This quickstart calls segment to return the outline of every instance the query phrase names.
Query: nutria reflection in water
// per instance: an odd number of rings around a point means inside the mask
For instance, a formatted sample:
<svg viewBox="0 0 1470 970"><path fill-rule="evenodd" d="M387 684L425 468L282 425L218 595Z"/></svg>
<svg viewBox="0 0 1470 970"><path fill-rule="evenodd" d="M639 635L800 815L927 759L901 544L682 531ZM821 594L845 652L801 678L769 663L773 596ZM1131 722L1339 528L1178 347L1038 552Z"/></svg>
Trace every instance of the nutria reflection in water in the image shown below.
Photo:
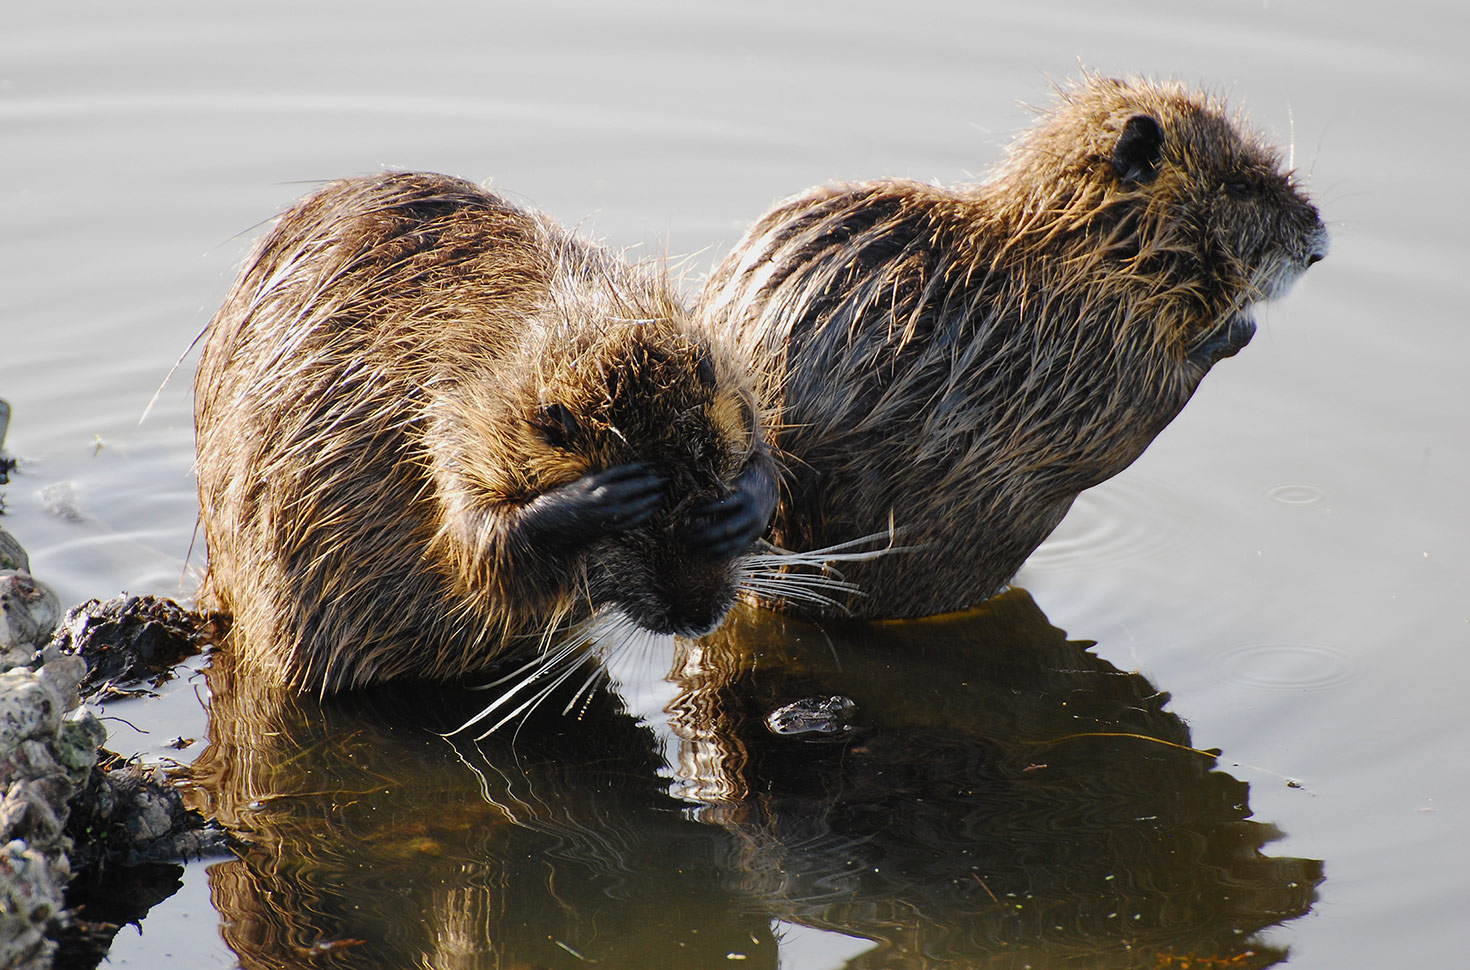
<svg viewBox="0 0 1470 970"><path fill-rule="evenodd" d="M760 598L778 608L816 616L915 617L964 608L994 595L1060 521L1078 494L1125 469L1178 414L1212 366L1244 347L1255 331L1253 305L1282 296L1305 270L1327 254L1328 236L1315 208L1277 152L1213 98L1170 84L1089 76L1058 91L1057 104L1016 140L987 181L950 188L895 178L819 187L781 202L755 222L703 288L697 313L710 332L738 334L763 382L766 407L776 414L772 441L790 472L773 526L774 542L796 551L827 547L893 528L906 552L842 567L855 592L834 591L833 602L787 600L777 590Z"/></svg>
<svg viewBox="0 0 1470 970"><path fill-rule="evenodd" d="M652 740L605 689L566 688L579 696L575 718L560 713L562 695L534 709L525 720L480 742L442 737L481 707L484 695L452 686L403 684L320 700L265 688L255 677L237 677L226 654L210 670L210 747L195 764L193 794L198 804L252 844L238 859L212 866L208 878L225 940L246 968L275 967L585 967L587 962L640 968L725 965L728 953L744 954L746 966L776 967L770 919L735 896L722 866L731 849L725 834L687 818L661 778Z"/></svg>
<svg viewBox="0 0 1470 970"><path fill-rule="evenodd" d="M1052 965L1152 969L1161 953L1210 955L1247 969L1279 963L1285 952L1253 935L1308 911L1322 873L1318 862L1262 854L1278 831L1249 817L1247 785L1218 770L1146 678L1118 671L1051 626L1027 595L1016 590L973 612L929 621L818 626L742 609L724 631L678 648L679 699L669 713L682 755L666 767L653 734L620 711L612 693L598 690L576 720L547 703L531 721L477 743L435 734L477 707L479 698L440 687L421 695L403 687L319 702L232 681L226 662L212 673L211 746L195 767L200 804L254 843L240 858L211 868L211 890L229 941L246 967L355 966L729 967L731 953L753 966L775 967L779 924L806 926L875 941L849 968ZM777 731L770 715L793 705L834 732Z"/></svg>
<svg viewBox="0 0 1470 970"><path fill-rule="evenodd" d="M1251 935L1309 911L1322 875L1320 862L1262 854L1279 830L1249 819L1248 785L1217 769L1212 753L1193 748L1187 725L1164 709L1169 697L1140 675L1121 672L1052 626L1024 590L1011 590L975 610L921 621L807 623L755 610L740 610L720 632L682 647L676 676L685 689L671 709L673 730L683 740L678 776L704 818L738 836L743 852L733 868L783 921L872 938L879 944L849 967L1042 966L1064 956L1080 967L1155 967L1158 953L1212 955L1247 968L1273 965L1285 954ZM815 721L815 731L782 731L769 714L796 710Z"/></svg>

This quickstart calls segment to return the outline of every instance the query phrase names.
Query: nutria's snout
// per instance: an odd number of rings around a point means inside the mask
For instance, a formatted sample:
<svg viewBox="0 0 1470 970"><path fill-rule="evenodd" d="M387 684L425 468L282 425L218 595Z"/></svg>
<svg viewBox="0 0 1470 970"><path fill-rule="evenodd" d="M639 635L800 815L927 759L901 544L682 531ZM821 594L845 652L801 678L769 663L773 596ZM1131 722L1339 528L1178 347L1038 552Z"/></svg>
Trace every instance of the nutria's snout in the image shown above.
<svg viewBox="0 0 1470 970"><path fill-rule="evenodd" d="M664 633L694 640L717 630L734 602L733 593L728 599L724 599L708 608L692 612L670 613Z"/></svg>
<svg viewBox="0 0 1470 970"><path fill-rule="evenodd" d="M657 634L699 637L716 629L735 601L737 588L728 563L695 556L672 558L656 564L657 573L639 574L650 564L646 555L637 560L625 559L614 567L617 589L610 597L614 607L641 627Z"/></svg>
<svg viewBox="0 0 1470 970"><path fill-rule="evenodd" d="M696 638L716 630L736 599L738 568L731 565L747 553L765 532L776 509L778 494L774 465L765 454L750 461L732 485L684 497L665 508L639 531L605 547L592 565L599 581L607 586L618 609L638 625L654 633Z"/></svg>
<svg viewBox="0 0 1470 970"><path fill-rule="evenodd" d="M1308 266L1314 265L1326 258L1330 249L1330 236L1326 228L1319 219L1311 243L1311 250L1306 260Z"/></svg>

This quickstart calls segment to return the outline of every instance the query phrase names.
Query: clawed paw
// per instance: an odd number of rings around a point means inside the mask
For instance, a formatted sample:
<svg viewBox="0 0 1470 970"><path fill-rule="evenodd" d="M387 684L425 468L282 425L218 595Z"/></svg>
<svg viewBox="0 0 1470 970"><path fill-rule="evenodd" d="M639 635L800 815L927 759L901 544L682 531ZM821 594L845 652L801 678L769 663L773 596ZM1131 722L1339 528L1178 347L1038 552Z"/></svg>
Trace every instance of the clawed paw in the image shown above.
<svg viewBox="0 0 1470 970"><path fill-rule="evenodd" d="M664 480L641 463L618 466L585 476L571 486L581 488L585 493L588 514L597 516L607 532L626 531L642 524L650 518L662 497Z"/></svg>
<svg viewBox="0 0 1470 970"><path fill-rule="evenodd" d="M745 552L765 530L776 507L777 493L774 477L766 467L756 465L746 470L733 493L695 510L690 516L683 535L686 542L713 559L730 558Z"/></svg>
<svg viewBox="0 0 1470 970"><path fill-rule="evenodd" d="M527 506L523 527L527 530L527 541L574 546L633 529L649 520L662 498L664 479L641 464L635 463L615 467L586 475L572 482L544 493Z"/></svg>

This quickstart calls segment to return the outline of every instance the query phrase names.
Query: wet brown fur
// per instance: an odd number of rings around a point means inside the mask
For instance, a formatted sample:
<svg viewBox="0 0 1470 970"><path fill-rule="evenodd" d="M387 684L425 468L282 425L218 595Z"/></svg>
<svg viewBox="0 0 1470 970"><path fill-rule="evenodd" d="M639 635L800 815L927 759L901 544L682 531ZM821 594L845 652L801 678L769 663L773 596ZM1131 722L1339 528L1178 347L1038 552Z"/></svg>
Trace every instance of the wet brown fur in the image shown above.
<svg viewBox="0 0 1470 970"><path fill-rule="evenodd" d="M1213 362L1238 350L1253 332L1250 304L1278 295L1326 250L1326 230L1276 153L1215 100L1175 85L1089 76L1058 92L1058 103L1016 141L986 182L951 188L891 179L816 188L779 204L751 228L704 287L698 312L704 326L737 334L763 374L763 398L777 415L773 440L791 470L774 523L773 540L791 550L818 548L895 527L896 542L909 550L841 567L859 591L831 608L773 601L808 612L903 618L962 608L995 594L1061 519L1077 494L1126 468L1179 412ZM1150 117L1163 139L1150 157Z"/></svg>
<svg viewBox="0 0 1470 970"><path fill-rule="evenodd" d="M694 507L728 494L743 469L770 461L747 374L722 341L697 334L657 269L637 267L470 183L436 175L386 174L335 182L297 204L260 244L209 331L195 384L199 487L209 566L202 599L234 614L233 641L249 667L297 688L328 692L400 677L450 679L478 671L511 649L536 650L599 607L611 604L650 624L687 625L690 614L716 622L733 601L736 566L686 549L673 534ZM537 497L595 471L637 462L660 475L666 496L647 523L579 549L533 547L520 542L516 519Z"/></svg>

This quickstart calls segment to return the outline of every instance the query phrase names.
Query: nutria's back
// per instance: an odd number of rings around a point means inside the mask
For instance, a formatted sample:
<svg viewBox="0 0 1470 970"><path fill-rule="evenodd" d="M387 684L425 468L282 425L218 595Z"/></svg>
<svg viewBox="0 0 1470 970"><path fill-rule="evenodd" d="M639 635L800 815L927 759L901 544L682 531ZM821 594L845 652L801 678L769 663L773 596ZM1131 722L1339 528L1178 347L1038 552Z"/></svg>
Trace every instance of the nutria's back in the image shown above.
<svg viewBox="0 0 1470 970"><path fill-rule="evenodd" d="M453 679L480 670L512 649L532 654L601 607L617 608L648 629L696 633L715 624L734 600L738 559L770 513L773 473L747 376L723 342L696 334L663 280L470 183L437 175L387 174L332 183L288 212L259 247L210 329L196 379L198 470L209 566L204 599L235 614L234 641L250 667L300 688L330 691L398 677Z"/></svg>
<svg viewBox="0 0 1470 970"><path fill-rule="evenodd" d="M773 440L792 472L774 523L774 541L793 550L823 547L891 529L904 551L841 567L860 591L838 609L877 618L922 615L969 606L995 593L1061 519L1078 493L1126 468L1179 411L1214 362L1237 351L1253 334L1252 303L1279 295L1327 249L1318 214L1270 150L1208 98L1171 85L1087 77L1015 142L987 182L950 189L895 179L822 187L781 203L752 227L703 289L698 313L709 329L736 331L763 376L763 396L778 415Z"/></svg>

